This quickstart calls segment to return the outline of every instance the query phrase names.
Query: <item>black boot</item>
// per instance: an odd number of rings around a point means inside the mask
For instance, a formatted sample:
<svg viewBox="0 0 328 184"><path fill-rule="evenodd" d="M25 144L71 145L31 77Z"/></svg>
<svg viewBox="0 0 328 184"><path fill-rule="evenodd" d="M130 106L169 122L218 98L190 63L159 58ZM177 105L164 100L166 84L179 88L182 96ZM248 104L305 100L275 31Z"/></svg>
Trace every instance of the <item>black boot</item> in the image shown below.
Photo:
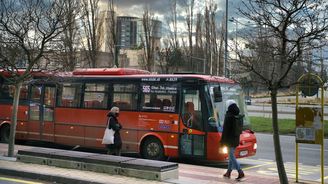
<svg viewBox="0 0 328 184"><path fill-rule="evenodd" d="M245 177L245 175L243 171L242 170L238 170L238 178L237 176L236 180L239 181Z"/></svg>
<svg viewBox="0 0 328 184"><path fill-rule="evenodd" d="M227 170L227 171L223 176L226 178L230 178L231 174L231 170Z"/></svg>

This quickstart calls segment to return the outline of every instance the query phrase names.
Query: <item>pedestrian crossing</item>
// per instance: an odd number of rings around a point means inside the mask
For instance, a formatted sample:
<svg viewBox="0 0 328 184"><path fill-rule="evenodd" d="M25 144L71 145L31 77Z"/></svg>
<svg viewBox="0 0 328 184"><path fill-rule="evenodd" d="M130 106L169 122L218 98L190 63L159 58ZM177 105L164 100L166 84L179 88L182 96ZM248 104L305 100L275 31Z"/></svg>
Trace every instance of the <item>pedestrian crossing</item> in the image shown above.
<svg viewBox="0 0 328 184"><path fill-rule="evenodd" d="M226 179L222 176L226 170L226 165L221 163L216 166L214 163L211 167L205 166L179 163L179 179L172 183L190 184L197 183L197 184L228 183L237 183L233 178L237 177L237 172L233 172L231 179ZM241 183L262 183L271 184L280 183L279 180L278 171L276 167L276 162L272 160L254 159L241 159L239 160L246 175L247 180ZM303 181L314 182L321 182L320 166L311 166L299 164L299 179ZM295 182L296 174L296 168L295 163L291 162L285 162L285 167L286 173L291 183ZM325 177L325 182L328 182L328 172ZM328 171L328 165L324 169Z"/></svg>

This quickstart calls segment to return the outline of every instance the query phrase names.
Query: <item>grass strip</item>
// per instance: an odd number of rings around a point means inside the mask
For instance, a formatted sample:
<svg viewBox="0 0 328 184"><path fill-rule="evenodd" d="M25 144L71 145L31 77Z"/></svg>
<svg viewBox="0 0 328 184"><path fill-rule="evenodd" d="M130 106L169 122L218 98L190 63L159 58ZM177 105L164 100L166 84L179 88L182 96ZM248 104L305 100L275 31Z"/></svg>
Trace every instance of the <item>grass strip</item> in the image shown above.
<svg viewBox="0 0 328 184"><path fill-rule="evenodd" d="M272 118L258 117L250 117L251 125L252 129L254 132L273 133L272 122ZM291 119L278 119L278 123L279 131L281 135L295 134L295 124L296 126L295 120ZM324 122L324 130L325 138L328 138L328 122L326 119Z"/></svg>

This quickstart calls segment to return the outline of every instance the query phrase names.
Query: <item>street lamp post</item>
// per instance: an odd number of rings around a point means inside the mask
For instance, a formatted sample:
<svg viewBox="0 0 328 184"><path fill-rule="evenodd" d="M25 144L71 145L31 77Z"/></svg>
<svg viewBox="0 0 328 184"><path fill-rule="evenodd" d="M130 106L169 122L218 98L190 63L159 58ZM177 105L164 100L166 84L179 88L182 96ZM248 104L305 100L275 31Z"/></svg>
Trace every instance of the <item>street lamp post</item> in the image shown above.
<svg viewBox="0 0 328 184"><path fill-rule="evenodd" d="M237 61L237 57L238 59L237 54L237 48L238 50L237 43L237 36L238 24L238 20L236 18L232 17L233 18L229 19L230 22L234 22L236 24L235 31L235 52L236 56L234 57L236 57L236 61ZM229 69L231 69L231 67L229 64Z"/></svg>
<svg viewBox="0 0 328 184"><path fill-rule="evenodd" d="M226 76L228 76L226 67L228 54L228 0L226 0L226 13L225 17L226 15L225 20L225 50L224 65L223 64L224 76L228 77Z"/></svg>

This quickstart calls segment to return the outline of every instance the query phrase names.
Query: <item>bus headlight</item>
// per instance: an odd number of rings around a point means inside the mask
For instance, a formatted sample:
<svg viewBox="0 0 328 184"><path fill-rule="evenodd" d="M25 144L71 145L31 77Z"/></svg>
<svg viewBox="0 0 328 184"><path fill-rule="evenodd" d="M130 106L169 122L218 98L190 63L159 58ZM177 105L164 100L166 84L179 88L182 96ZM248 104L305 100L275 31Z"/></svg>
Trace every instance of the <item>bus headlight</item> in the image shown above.
<svg viewBox="0 0 328 184"><path fill-rule="evenodd" d="M225 146L222 147L221 146L219 152L222 154L227 154L228 152L228 148Z"/></svg>
<svg viewBox="0 0 328 184"><path fill-rule="evenodd" d="M257 148L257 144L256 142L253 146L253 149L256 150Z"/></svg>

